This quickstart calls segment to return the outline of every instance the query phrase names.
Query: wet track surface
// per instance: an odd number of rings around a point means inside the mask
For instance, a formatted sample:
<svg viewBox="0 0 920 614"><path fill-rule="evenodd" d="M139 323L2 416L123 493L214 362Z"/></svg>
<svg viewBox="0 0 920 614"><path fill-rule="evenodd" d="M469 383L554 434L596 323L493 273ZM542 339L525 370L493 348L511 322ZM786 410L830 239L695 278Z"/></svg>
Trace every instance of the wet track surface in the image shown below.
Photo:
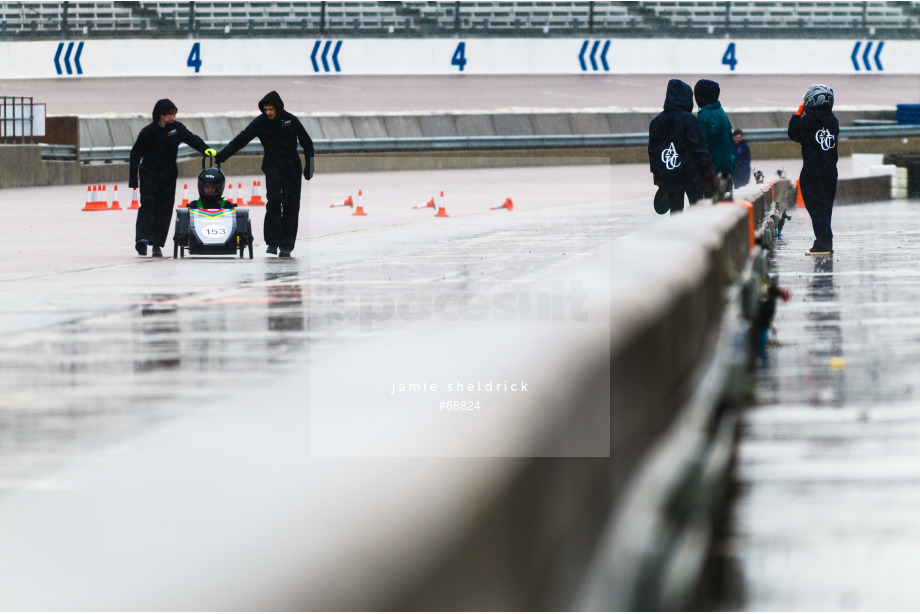
<svg viewBox="0 0 920 614"><path fill-rule="evenodd" d="M793 290L792 301L778 306L775 322L777 344L768 350L768 364L759 365L754 377L756 403L742 414L736 474L738 496L730 515L729 537L720 547L727 563L728 594L724 609L765 610L915 610L920 590L912 578L920 536L915 507L920 497L920 294L920 210L915 202L899 202L834 208L835 255L830 259L814 259L804 255L812 240L810 221L802 208L794 211L794 220L787 222L773 261L782 286Z"/></svg>
<svg viewBox="0 0 920 614"><path fill-rule="evenodd" d="M514 211L472 212L456 202L451 218L440 220L402 205L377 204L368 218L354 218L349 210L330 209L314 191L314 206L303 221L300 247L290 261L264 254L264 246L257 241L255 259L220 258L152 259L125 255L125 241L119 240L117 262L49 274L18 272L8 262L0 327L0 492L49 488L48 474L89 452L123 444L167 421L191 415L202 408L236 404L244 391L248 400L283 383L302 381L306 390L313 363L329 359L346 349L377 337L399 339L421 324L449 328L470 323L456 317L458 303L544 282L549 293L565 271L600 252L610 241L656 219L646 199L611 204L607 193L591 203L563 196L558 205L530 209L524 197ZM133 226L133 213L76 214L74 223L117 225L123 235ZM309 402L335 402L334 391L314 386ZM590 171L609 189L609 170ZM288 399L292 405L310 409L307 397ZM22 272L29 269L27 250L24 257ZM542 309L536 301L522 308Z"/></svg>
<svg viewBox="0 0 920 614"><path fill-rule="evenodd" d="M257 240L254 259L220 258L151 259L132 254L133 212L81 213L81 189L5 190L11 205L8 223L15 231L0 278L0 523L17 528L0 542L0 604L11 610L233 609L250 602L269 610L302 609L317 594L328 596L315 609L367 604L344 578L378 569L392 575L387 586L406 580L391 559L417 531L435 540L451 538L450 509L465 502L431 496L420 484L478 481L483 442L460 436L498 417L515 395L489 393L481 413L439 411L439 395L391 396L391 382L512 379L499 369L531 379L533 362L554 365L536 385L555 391L567 368L548 361L558 350L503 343L509 328L525 343L531 330L543 330L569 271L593 260L614 240L658 219L648 197L611 202L611 168L587 167L362 175L367 218L330 206L356 182L350 175L316 178L305 192L298 246L290 260L269 256ZM425 179L447 189L449 219L411 208ZM400 530L368 521L377 506L413 502ZM493 452L523 439L519 419L487 429ZM438 427L433 437L394 440L390 435L406 426ZM524 299L511 311L488 311L501 296ZM510 193L516 199L514 212L489 210ZM74 236L91 237L80 249L67 250ZM258 238L263 215L253 208L253 225ZM35 226L41 226L46 240L37 246ZM551 179L561 171L574 185ZM440 443L458 441L452 451Z"/></svg>

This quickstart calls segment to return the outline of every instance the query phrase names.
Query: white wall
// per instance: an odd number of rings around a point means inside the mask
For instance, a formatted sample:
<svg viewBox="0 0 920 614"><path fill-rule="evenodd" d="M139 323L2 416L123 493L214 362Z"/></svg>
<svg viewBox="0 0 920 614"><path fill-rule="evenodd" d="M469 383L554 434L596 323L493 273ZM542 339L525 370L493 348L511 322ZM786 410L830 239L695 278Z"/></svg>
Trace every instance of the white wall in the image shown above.
<svg viewBox="0 0 920 614"><path fill-rule="evenodd" d="M884 41L876 62L880 41L824 40L555 39L256 39L104 40L0 43L0 79L152 76L349 75L555 74L868 74L917 74L920 63L920 41ZM339 71L332 58L337 46ZM578 58L584 47L584 70ZM858 69L852 62L855 50ZM321 61L325 49L326 67ZM457 54L462 43L463 55Z"/></svg>

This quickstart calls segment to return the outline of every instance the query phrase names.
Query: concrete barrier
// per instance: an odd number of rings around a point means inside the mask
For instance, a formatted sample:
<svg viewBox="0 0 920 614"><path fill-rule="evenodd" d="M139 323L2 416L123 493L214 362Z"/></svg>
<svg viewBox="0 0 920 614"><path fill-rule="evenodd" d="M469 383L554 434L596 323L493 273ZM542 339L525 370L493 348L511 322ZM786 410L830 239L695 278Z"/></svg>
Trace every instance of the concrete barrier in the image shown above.
<svg viewBox="0 0 920 614"><path fill-rule="evenodd" d="M341 115L307 115L300 117L309 133L316 139L360 138L394 138L456 136L517 136L570 134L579 135L645 132L656 111L620 112L590 111L579 113L548 112L542 113L408 113ZM544 165L568 158L604 158L611 164L647 163L647 149L642 146L541 151L506 151L470 154L464 151L444 152L432 155L428 168L468 168L480 166L502 166L504 158L515 157L517 166L526 158L534 165ZM84 117L79 119L79 131L73 142L81 147L130 147L140 129L150 121L146 115L111 117ZM402 156L354 156L328 155L320 153L316 160L318 173L405 170L418 167L407 166ZM228 141L248 125L253 116L182 116L183 123L209 143ZM842 140L839 145L841 155L895 151L909 152L920 151L920 139L880 138ZM76 183L110 182L122 179L128 175L115 164L82 166L78 172L54 173L38 170L30 175L45 177L77 177ZM785 127L789 115L781 110L731 113L734 125L744 127L772 128ZM751 143L753 159L785 159L800 157L800 146L790 141L766 142ZM240 174L260 174L261 156L240 154L228 166L229 171ZM885 119L887 111L844 112L840 113L842 124L865 118ZM13 185L5 182L0 175L0 187Z"/></svg>
<svg viewBox="0 0 920 614"><path fill-rule="evenodd" d="M572 113L561 112L454 113L407 113L336 115L299 115L312 137L325 139L342 138L399 138L429 136L491 136L576 134L580 135L645 132L658 111L605 112L601 111ZM85 117L80 119L82 147L131 146L140 128L150 122L147 115L109 117ZM249 116L183 116L179 119L191 130L207 141L227 141L241 131L255 115ZM790 114L774 111L730 113L733 126L745 128L786 128ZM853 120L885 116L885 112L842 112L841 125L850 125Z"/></svg>
<svg viewBox="0 0 920 614"><path fill-rule="evenodd" d="M836 195L834 205L842 205L886 201L891 200L892 189L891 184L892 177L890 175L844 179L838 180Z"/></svg>
<svg viewBox="0 0 920 614"><path fill-rule="evenodd" d="M32 187L37 186L77 184L81 182L81 169L79 164L75 162L46 162L41 159L41 148L37 145L0 145L0 188Z"/></svg>

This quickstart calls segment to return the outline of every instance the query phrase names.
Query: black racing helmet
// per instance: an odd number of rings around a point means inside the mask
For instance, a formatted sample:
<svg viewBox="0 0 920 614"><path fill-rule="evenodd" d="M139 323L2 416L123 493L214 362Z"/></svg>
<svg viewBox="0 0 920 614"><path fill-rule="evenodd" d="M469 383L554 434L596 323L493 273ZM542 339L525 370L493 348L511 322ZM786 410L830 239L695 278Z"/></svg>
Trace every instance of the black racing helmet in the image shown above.
<svg viewBox="0 0 920 614"><path fill-rule="evenodd" d="M830 110L833 108L834 100L834 94L831 88L822 84L813 84L806 92L804 96L804 104L807 111L814 109L823 108Z"/></svg>
<svg viewBox="0 0 920 614"><path fill-rule="evenodd" d="M208 167L201 171L198 178L198 187L199 197L205 205L216 205L220 203L225 185L225 176L219 168L213 167Z"/></svg>

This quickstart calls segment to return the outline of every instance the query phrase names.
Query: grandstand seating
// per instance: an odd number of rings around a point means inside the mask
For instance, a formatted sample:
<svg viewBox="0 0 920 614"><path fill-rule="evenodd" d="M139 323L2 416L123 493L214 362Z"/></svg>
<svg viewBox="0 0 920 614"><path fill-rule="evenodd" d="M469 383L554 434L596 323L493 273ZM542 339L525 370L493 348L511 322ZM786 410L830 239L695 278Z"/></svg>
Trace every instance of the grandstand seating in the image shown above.
<svg viewBox="0 0 920 614"><path fill-rule="evenodd" d="M724 1L598 2L576 1L540 2L481 1L465 2L126 2L0 2L0 39L17 40L58 38L64 36L108 37L333 36L557 36L722 36L728 34L738 37L799 36L916 38L920 27L920 2L730 2Z"/></svg>

